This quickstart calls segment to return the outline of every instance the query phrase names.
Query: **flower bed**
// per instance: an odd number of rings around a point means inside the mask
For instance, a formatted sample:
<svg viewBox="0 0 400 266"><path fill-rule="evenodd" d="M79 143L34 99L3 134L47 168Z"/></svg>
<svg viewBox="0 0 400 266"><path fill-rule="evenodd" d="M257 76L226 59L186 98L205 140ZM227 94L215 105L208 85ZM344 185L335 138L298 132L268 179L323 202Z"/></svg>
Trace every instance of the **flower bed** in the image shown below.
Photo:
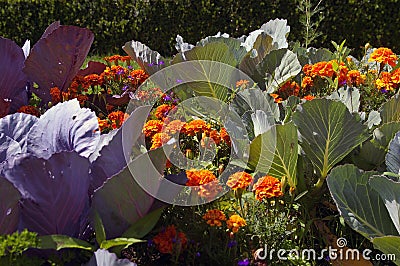
<svg viewBox="0 0 400 266"><path fill-rule="evenodd" d="M3 75L0 81L0 203L0 262L25 265L28 261L35 263L106 265L251 265L315 265L349 263L399 263L399 154L400 126L398 89L400 85L398 57L390 49L366 47L363 58L357 60L343 44L333 43L335 50L303 48L298 44L288 44L286 37L290 29L284 20L275 19L266 23L259 30L239 39L220 34L203 39L195 45L185 43L179 35L176 44L178 52L172 59L167 59L140 42L130 41L123 46L128 56L115 55L104 58L103 62L89 62L87 68L81 69L94 37L88 29L52 23L31 50L28 43L22 49L10 40L0 38L0 59Z"/></svg>

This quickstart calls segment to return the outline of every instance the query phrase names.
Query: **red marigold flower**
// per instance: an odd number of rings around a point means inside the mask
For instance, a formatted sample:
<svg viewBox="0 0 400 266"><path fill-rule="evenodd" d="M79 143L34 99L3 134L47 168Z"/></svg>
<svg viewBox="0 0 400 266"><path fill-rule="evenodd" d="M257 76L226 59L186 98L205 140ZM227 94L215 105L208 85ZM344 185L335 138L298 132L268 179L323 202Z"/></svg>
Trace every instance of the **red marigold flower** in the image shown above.
<svg viewBox="0 0 400 266"><path fill-rule="evenodd" d="M253 179L251 175L245 172L237 172L228 177L227 186L234 190L239 189L244 189L248 186L249 186Z"/></svg>
<svg viewBox="0 0 400 266"><path fill-rule="evenodd" d="M135 85L139 85L143 83L149 76L144 70L140 69L138 69L131 71L130 74L132 82Z"/></svg>
<svg viewBox="0 0 400 266"><path fill-rule="evenodd" d="M99 128L100 132L103 132L104 130L109 128L110 126L110 125L107 119L103 119L97 118L98 120Z"/></svg>
<svg viewBox="0 0 400 266"><path fill-rule="evenodd" d="M152 138L154 134L161 132L161 131L163 127L163 122L158 120L149 120L144 126L142 131L145 135L147 137Z"/></svg>
<svg viewBox="0 0 400 266"><path fill-rule="evenodd" d="M185 125L182 131L182 133L183 133L189 136L194 136L198 133L205 133L207 134L210 130L211 127L204 121L200 119L196 119L198 120L193 120Z"/></svg>
<svg viewBox="0 0 400 266"><path fill-rule="evenodd" d="M343 62L342 61L339 65L338 83L340 85L346 84L345 83L347 79L348 68L347 68Z"/></svg>
<svg viewBox="0 0 400 266"><path fill-rule="evenodd" d="M230 137L228 133L224 127L222 127L220 131L220 136L223 141L229 146L231 145L231 142Z"/></svg>
<svg viewBox="0 0 400 266"><path fill-rule="evenodd" d="M60 89L58 87L54 87L50 89L51 101L54 104L56 104L62 101L62 95Z"/></svg>
<svg viewBox="0 0 400 266"><path fill-rule="evenodd" d="M108 119L113 123L111 125L113 129L120 128L123 123L129 116L129 115L121 111L114 111L108 115Z"/></svg>
<svg viewBox="0 0 400 266"><path fill-rule="evenodd" d="M114 62L114 63L119 61L123 61L122 60L123 57L120 55L114 55L110 56L104 57L104 60L107 62Z"/></svg>
<svg viewBox="0 0 400 266"><path fill-rule="evenodd" d="M253 185L253 192L255 192L255 196L257 200L261 201L265 198L269 198L282 196L283 194L281 190L281 182L276 178L267 175L259 179L256 184Z"/></svg>
<svg viewBox="0 0 400 266"><path fill-rule="evenodd" d="M154 244L155 244L157 249L162 253L167 253L171 254L176 250L180 251L182 249L186 247L187 243L187 239L186 235L182 232L177 232L175 225L170 225L166 227L166 229L157 234L153 239Z"/></svg>
<svg viewBox="0 0 400 266"><path fill-rule="evenodd" d="M314 98L315 100L315 96L309 95L307 95L302 98L303 99L309 101L313 100Z"/></svg>
<svg viewBox="0 0 400 266"><path fill-rule="evenodd" d="M304 64L302 71L303 69L303 73L307 76L311 76L312 74L312 67L314 67L310 64L306 64L305 66Z"/></svg>
<svg viewBox="0 0 400 266"><path fill-rule="evenodd" d="M84 77L86 83L87 83L92 86L102 85L104 81L102 76L101 76L97 74L91 74Z"/></svg>
<svg viewBox="0 0 400 266"><path fill-rule="evenodd" d="M186 181L186 186L197 186L206 184L217 179L215 175L211 171L207 170L199 170L194 169L190 170L186 170L186 175L188 179L187 183Z"/></svg>
<svg viewBox="0 0 400 266"><path fill-rule="evenodd" d="M227 223L227 226L233 233L237 233L241 226L242 227L243 227L247 225L246 221L240 216L236 214L231 216L230 216L229 220L225 223Z"/></svg>
<svg viewBox="0 0 400 266"><path fill-rule="evenodd" d="M365 77L366 76L361 75L361 73L357 70L350 70L347 74L347 84L351 86L359 86L359 85L364 83Z"/></svg>
<svg viewBox="0 0 400 266"><path fill-rule="evenodd" d="M17 111L19 113L24 113L36 116L37 117L41 116L39 111L35 106L27 105L25 106L20 107Z"/></svg>
<svg viewBox="0 0 400 266"><path fill-rule="evenodd" d="M371 57L367 60L370 62L374 61L379 63L388 64L393 67L396 65L396 62L398 58L396 54L394 54L392 50L388 48L381 47L376 49L375 49L370 56Z"/></svg>
<svg viewBox="0 0 400 266"><path fill-rule="evenodd" d="M283 98L285 99L292 95L297 96L299 95L300 90L300 86L294 81L287 81L279 88L277 93Z"/></svg>
<svg viewBox="0 0 400 266"><path fill-rule="evenodd" d="M77 97L78 102L79 100L80 105L84 105L84 103L88 100L88 96L86 95L79 94Z"/></svg>
<svg viewBox="0 0 400 266"><path fill-rule="evenodd" d="M168 134L163 132L161 132L154 134L154 136L152 138L152 145L150 149L152 150L160 147L164 144L168 142L171 138Z"/></svg>
<svg viewBox="0 0 400 266"><path fill-rule="evenodd" d="M211 209L213 210L209 210L201 217L211 226L222 226L222 221L226 221L226 217L224 213L221 211L217 209Z"/></svg>

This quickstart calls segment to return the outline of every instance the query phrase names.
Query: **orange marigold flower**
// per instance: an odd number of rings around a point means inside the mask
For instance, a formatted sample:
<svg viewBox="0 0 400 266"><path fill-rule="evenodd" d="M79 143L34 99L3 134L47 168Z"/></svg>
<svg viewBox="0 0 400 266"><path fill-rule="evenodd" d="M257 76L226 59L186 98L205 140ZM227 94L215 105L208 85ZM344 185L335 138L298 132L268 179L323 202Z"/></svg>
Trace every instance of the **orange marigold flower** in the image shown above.
<svg viewBox="0 0 400 266"><path fill-rule="evenodd" d="M152 138L152 145L150 149L152 150L160 147L164 144L168 142L171 138L168 134L163 132L161 132L154 134L154 136Z"/></svg>
<svg viewBox="0 0 400 266"><path fill-rule="evenodd" d="M174 120L170 122L169 122L165 128L165 132L169 134L173 135L181 131L181 130L186 124L187 123L180 120Z"/></svg>
<svg viewBox="0 0 400 266"><path fill-rule="evenodd" d="M316 77L314 76L328 77L332 78L335 73L335 72L333 69L333 61L325 62L327 61L322 61L317 63L312 66L311 75L309 76Z"/></svg>
<svg viewBox="0 0 400 266"><path fill-rule="evenodd" d="M100 132L103 132L104 130L109 128L110 126L110 125L107 119L103 119L97 118L98 120L99 128Z"/></svg>
<svg viewBox="0 0 400 266"><path fill-rule="evenodd" d="M296 96L298 96L300 91L300 86L294 81L287 81L278 89L278 93L281 97L286 98L293 95Z"/></svg>
<svg viewBox="0 0 400 266"><path fill-rule="evenodd" d="M78 102L79 100L80 105L84 105L84 103L88 100L88 96L86 95L79 94L77 97Z"/></svg>
<svg viewBox="0 0 400 266"><path fill-rule="evenodd" d="M217 145L219 145L221 141L221 137L219 132L216 130L212 130L209 132L209 136L212 140L213 138L214 143Z"/></svg>
<svg viewBox="0 0 400 266"><path fill-rule="evenodd" d="M376 79L375 84L378 89L385 92L394 90L394 85L391 78L391 74L388 72L382 72L380 76L380 78Z"/></svg>
<svg viewBox="0 0 400 266"><path fill-rule="evenodd" d="M215 199L222 190L222 188L217 179L208 183L199 186L198 194L200 197L212 200Z"/></svg>
<svg viewBox="0 0 400 266"><path fill-rule="evenodd" d="M361 75L361 73L357 70L350 70L347 74L347 84L351 86L359 86L359 85L364 83L365 77L366 76Z"/></svg>
<svg viewBox="0 0 400 266"><path fill-rule="evenodd" d="M227 186L234 190L239 189L244 189L248 186L249 186L253 179L251 175L245 172L237 172L228 177Z"/></svg>
<svg viewBox="0 0 400 266"><path fill-rule="evenodd" d="M276 103L280 103L284 100L278 96L280 95L278 94L270 93L270 96L274 98L274 102Z"/></svg>
<svg viewBox="0 0 400 266"><path fill-rule="evenodd" d="M108 119L113 123L111 125L113 129L120 128L123 123L129 116L129 115L121 111L114 111L108 115Z"/></svg>
<svg viewBox="0 0 400 266"><path fill-rule="evenodd" d="M129 56L121 56L120 60L124 62L130 61L131 59L132 58L128 55Z"/></svg>
<svg viewBox="0 0 400 266"><path fill-rule="evenodd" d="M228 133L224 127L223 126L220 130L220 136L223 141L229 146L231 145L231 142L230 137Z"/></svg>
<svg viewBox="0 0 400 266"><path fill-rule="evenodd" d="M227 220L227 227L232 230L233 233L237 233L240 227L243 227L247 225L246 221L240 216L236 214L230 216L229 220Z"/></svg>
<svg viewBox="0 0 400 266"><path fill-rule="evenodd" d="M151 138L155 135L154 134L161 132L161 131L163 127L163 122L158 120L149 120L144 126L142 131L145 135L147 137Z"/></svg>
<svg viewBox="0 0 400 266"><path fill-rule="evenodd" d="M313 85L313 80L310 76L306 76L302 79L302 83L301 86L304 91L309 91L314 84Z"/></svg>
<svg viewBox="0 0 400 266"><path fill-rule="evenodd" d="M281 182L276 178L267 175L259 179L256 184L253 185L253 191L255 192L255 196L257 200L261 201L265 198L269 198L282 196L283 194L281 191Z"/></svg>
<svg viewBox="0 0 400 266"><path fill-rule="evenodd" d="M56 104L62 101L62 95L60 89L58 87L54 87L50 89L51 101L54 104Z"/></svg>
<svg viewBox="0 0 400 266"><path fill-rule="evenodd" d="M149 76L144 70L140 69L137 69L132 71L131 70L130 74L132 81L132 83L137 85L138 84L142 84Z"/></svg>
<svg viewBox="0 0 400 266"><path fill-rule="evenodd" d="M309 64L305 64L307 65L304 65L302 71L303 69L303 73L307 76L311 76L312 75L312 71L313 65Z"/></svg>
<svg viewBox="0 0 400 266"><path fill-rule="evenodd" d="M226 217L224 213L221 211L217 209L211 209L213 210L209 210L201 217L211 226L222 226L222 221L226 221Z"/></svg>
<svg viewBox="0 0 400 266"><path fill-rule="evenodd" d="M242 87L240 88L246 88L248 86L249 82L249 80L240 80L236 82L236 88Z"/></svg>
<svg viewBox="0 0 400 266"><path fill-rule="evenodd" d="M400 68L399 68L395 70L391 73L391 80L393 84L399 85L400 83Z"/></svg>
<svg viewBox="0 0 400 266"><path fill-rule="evenodd" d="M25 106L20 107L17 111L19 113L24 113L32 115L38 117L40 116L40 112L39 111L35 106L27 105Z"/></svg>
<svg viewBox="0 0 400 266"><path fill-rule="evenodd" d="M340 86L344 84L345 84L345 83L347 79L348 68L345 66L344 62L341 62L339 65L338 83Z"/></svg>
<svg viewBox="0 0 400 266"><path fill-rule="evenodd" d="M115 62L122 61L122 57L123 58L121 55L114 55L110 56L104 57L104 60L107 62Z"/></svg>
<svg viewBox="0 0 400 266"><path fill-rule="evenodd" d="M187 239L186 235L182 232L177 232L177 231L174 225L170 225L166 227L166 229L157 234L153 239L154 244L155 244L157 249L162 253L167 253L172 254L174 250L174 249L179 251L184 248L185 248L187 243Z"/></svg>
<svg viewBox="0 0 400 266"><path fill-rule="evenodd" d="M379 63L388 64L393 67L396 65L396 62L398 58L396 54L394 54L392 50L388 48L381 47L376 49L375 49L370 56L371 57L367 60L370 62L374 61Z"/></svg>
<svg viewBox="0 0 400 266"><path fill-rule="evenodd" d="M84 77L86 83L87 83L92 86L102 85L104 80L103 81L103 77L97 74L91 74Z"/></svg>
<svg viewBox="0 0 400 266"><path fill-rule="evenodd" d="M163 104L159 106L156 109L154 114L158 119L163 120L164 120L170 111L176 106L173 105Z"/></svg>
<svg viewBox="0 0 400 266"><path fill-rule="evenodd" d="M209 132L211 127L204 121L200 119L196 119L198 120L193 120L185 125L182 131L182 133L186 134L189 136L194 136L198 133L207 133Z"/></svg>
<svg viewBox="0 0 400 266"><path fill-rule="evenodd" d="M186 181L186 186L197 186L206 184L217 179L215 175L211 171L207 170L199 170L194 169L190 170L186 170L186 175L188 179L187 183Z"/></svg>
<svg viewBox="0 0 400 266"><path fill-rule="evenodd" d="M315 96L309 95L307 95L302 98L303 99L309 101L313 100L314 98L315 100Z"/></svg>

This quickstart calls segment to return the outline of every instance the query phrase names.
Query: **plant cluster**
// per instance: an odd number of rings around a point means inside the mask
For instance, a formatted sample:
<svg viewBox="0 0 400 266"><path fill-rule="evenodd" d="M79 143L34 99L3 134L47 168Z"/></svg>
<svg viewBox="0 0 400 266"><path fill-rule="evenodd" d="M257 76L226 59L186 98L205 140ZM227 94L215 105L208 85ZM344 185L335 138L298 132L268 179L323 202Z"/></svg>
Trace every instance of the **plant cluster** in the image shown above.
<svg viewBox="0 0 400 266"><path fill-rule="evenodd" d="M357 60L343 44L333 43L335 51L290 45L287 40L290 29L286 20L275 19L268 22L246 36L234 39L225 34L207 37L192 45L177 35L177 54L169 60L138 41L126 42L123 48L129 56L116 55L104 58L104 62L89 62L86 69L81 68L93 40L93 33L86 29L52 23L31 50L27 45L22 49L9 39L0 38L0 64L4 77L0 84L0 232L9 256L23 252L46 260L51 256L61 262L95 265L107 262L126 265L143 264L192 265L287 265L288 261L295 265L351 263L342 258L325 257L312 260L299 256L258 256L267 250L300 250L313 247L317 253L328 247L374 249L373 254L394 254L393 263L399 264L399 183L400 111L398 57L391 49L366 47L361 59ZM32 233L32 240L22 245L10 243L10 234L25 229ZM340 238L349 240L346 247L338 245ZM241 75L232 77L227 70ZM50 255L42 249L53 250Z"/></svg>

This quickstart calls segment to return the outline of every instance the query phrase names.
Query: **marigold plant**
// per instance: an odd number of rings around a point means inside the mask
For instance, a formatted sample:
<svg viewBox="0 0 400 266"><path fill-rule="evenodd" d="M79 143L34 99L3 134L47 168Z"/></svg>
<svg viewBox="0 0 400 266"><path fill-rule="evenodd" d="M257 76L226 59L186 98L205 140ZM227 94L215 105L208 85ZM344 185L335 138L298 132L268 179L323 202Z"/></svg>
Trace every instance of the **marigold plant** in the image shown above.
<svg viewBox="0 0 400 266"><path fill-rule="evenodd" d="M261 201L264 199L266 199L274 197L279 197L283 195L282 191L281 190L281 183L279 179L267 175L258 179L258 180L253 186L253 191L257 200Z"/></svg>
<svg viewBox="0 0 400 266"><path fill-rule="evenodd" d="M231 215L227 221L227 226L233 233L237 233L240 228L245 226L247 225L246 221L239 215L235 214L233 215Z"/></svg>
<svg viewBox="0 0 400 266"><path fill-rule="evenodd" d="M187 246L187 238L185 233L181 232L177 232L175 225L169 225L161 232L156 235L153 239L154 244L155 244L157 249L162 253L167 253L171 254L175 251L173 250L178 250L178 252Z"/></svg>
<svg viewBox="0 0 400 266"><path fill-rule="evenodd" d="M201 217L211 226L222 226L222 221L226 221L226 217L224 213L220 210L216 209L211 209L213 210L209 210Z"/></svg>
<svg viewBox="0 0 400 266"><path fill-rule="evenodd" d="M234 190L239 189L244 189L248 187L252 181L252 175L248 174L250 173L242 172L237 172L228 177L227 186Z"/></svg>

